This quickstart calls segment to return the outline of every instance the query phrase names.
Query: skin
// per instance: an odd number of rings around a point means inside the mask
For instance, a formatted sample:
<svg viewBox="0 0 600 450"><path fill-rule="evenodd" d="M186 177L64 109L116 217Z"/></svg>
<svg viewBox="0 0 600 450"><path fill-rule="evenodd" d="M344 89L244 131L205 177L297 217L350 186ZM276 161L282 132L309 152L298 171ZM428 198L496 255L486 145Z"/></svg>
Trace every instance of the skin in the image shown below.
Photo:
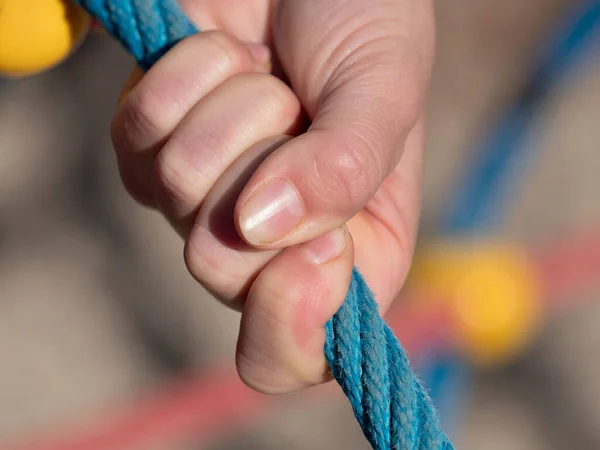
<svg viewBox="0 0 600 450"><path fill-rule="evenodd" d="M418 225L423 137L422 111L434 54L434 20L431 0L372 0L367 8L363 0L182 0L181 5L204 32L181 42L145 75L137 69L125 86L111 129L124 186L140 204L159 209L186 242L184 258L191 274L223 303L242 312L236 360L239 375L251 387L264 393L286 393L329 380L323 352L324 325L344 301L354 264L361 270L384 313L400 290L409 267ZM275 214L263 201L282 193L288 208Z"/></svg>

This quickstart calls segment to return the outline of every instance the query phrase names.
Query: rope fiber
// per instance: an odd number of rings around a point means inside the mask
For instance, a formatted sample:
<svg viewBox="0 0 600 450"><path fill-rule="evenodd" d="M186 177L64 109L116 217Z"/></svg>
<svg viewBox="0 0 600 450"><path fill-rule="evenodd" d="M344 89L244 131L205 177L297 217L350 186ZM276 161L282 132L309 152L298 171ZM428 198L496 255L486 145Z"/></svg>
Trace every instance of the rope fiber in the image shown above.
<svg viewBox="0 0 600 450"><path fill-rule="evenodd" d="M356 418L370 444L377 450L453 450L453 446L441 429L436 412L427 393L411 369L407 354L381 316L373 295L358 271L354 269L350 288L343 305L325 327L326 331L325 355L334 376L351 403ZM132 54L142 69L147 70L179 41L200 31L190 21L180 8L175 0L73 0L83 7L104 26L106 30Z"/></svg>

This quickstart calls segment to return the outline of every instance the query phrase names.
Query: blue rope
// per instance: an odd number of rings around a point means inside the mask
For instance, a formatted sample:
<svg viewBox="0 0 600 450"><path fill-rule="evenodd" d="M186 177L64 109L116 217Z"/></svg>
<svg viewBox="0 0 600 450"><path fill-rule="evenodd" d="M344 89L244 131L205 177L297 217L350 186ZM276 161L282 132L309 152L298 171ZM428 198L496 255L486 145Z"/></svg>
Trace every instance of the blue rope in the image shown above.
<svg viewBox="0 0 600 450"><path fill-rule="evenodd" d="M452 446L445 434L441 431L436 412L426 392L412 371L406 353L390 329L382 319L373 295L359 273L354 269L350 288L343 306L325 326L326 334L325 355L334 376L349 399L356 418L373 448L379 450L453 450ZM180 9L175 0L76 0L108 30L135 58L143 69L148 69L166 52L182 39L198 31Z"/></svg>
<svg viewBox="0 0 600 450"><path fill-rule="evenodd" d="M106 30L120 42L133 56L143 70L147 70L179 41L187 36L197 33L198 29L189 20L174 0L74 0L80 4L94 17L102 23Z"/></svg>

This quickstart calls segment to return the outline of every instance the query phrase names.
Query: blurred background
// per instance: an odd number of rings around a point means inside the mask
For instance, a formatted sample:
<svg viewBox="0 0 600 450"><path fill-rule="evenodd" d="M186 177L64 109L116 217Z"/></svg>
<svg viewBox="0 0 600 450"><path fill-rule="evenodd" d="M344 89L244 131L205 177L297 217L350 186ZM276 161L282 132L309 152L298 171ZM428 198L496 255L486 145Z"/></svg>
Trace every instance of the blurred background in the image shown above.
<svg viewBox="0 0 600 450"><path fill-rule="evenodd" d="M279 400L258 398L226 383L233 360L239 316L215 303L189 276L182 261L182 242L158 215L140 207L128 198L119 181L108 131L117 96L133 65L132 59L105 35L92 34L69 60L50 72L22 80L0 79L0 448L72 449L303 449L324 448L361 450L369 448L353 418L351 408L333 386ZM477 157L481 143L507 110L521 99L536 109L524 109L529 121L519 151L527 155L509 170L492 222L467 237L470 242L485 233L533 252L581 237L588 259L574 261L570 270L584 271L596 262L595 281L600 280L600 246L585 243L584 235L600 236L600 126L600 45L585 54L573 69L541 94L529 85L540 55L573 10L574 0L458 0L437 2L438 54L428 107L428 147L425 173L422 242L439 238L439 224ZM444 423L459 449L600 449L600 283L589 283L561 297L561 310L543 322L524 350L500 364L463 367L455 372L454 395L438 394ZM213 422L201 429L192 392L202 382ZM162 432L162 439L142 438L170 422ZM144 425L135 425L139 415L149 414ZM106 436L130 436L123 444ZM224 366L225 376L213 370ZM232 403L234 413L223 412Z"/></svg>

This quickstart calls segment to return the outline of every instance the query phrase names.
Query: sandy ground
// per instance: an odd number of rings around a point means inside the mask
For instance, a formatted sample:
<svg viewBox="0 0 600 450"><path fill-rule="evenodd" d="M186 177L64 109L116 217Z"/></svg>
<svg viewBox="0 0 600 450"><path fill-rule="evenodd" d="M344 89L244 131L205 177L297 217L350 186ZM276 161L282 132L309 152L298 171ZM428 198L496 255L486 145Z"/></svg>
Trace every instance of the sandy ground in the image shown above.
<svg viewBox="0 0 600 450"><path fill-rule="evenodd" d="M0 438L33 434L124 401L178 371L201 367L233 356L238 316L216 304L186 273L181 256L182 243L157 215L135 205L120 187L107 130L117 95L133 63L118 47L102 37L92 37L68 63L40 77L0 83ZM521 87L534 49L570 0L458 0L438 3L439 51L428 108L428 148L424 190L423 224L433 223L477 136ZM534 347L524 358L501 370L476 375L455 443L462 449L600 449L600 363L594 356L600 347L600 304L584 308L547 325ZM581 75L565 83L553 94L536 126L535 144L542 151L503 219L502 235L529 245L549 243L584 226L600 223L600 206L597 201L600 129L597 125L600 97L600 58ZM213 449L367 449L347 405L342 401L306 408L299 407L264 422L255 431L241 433ZM598 291L583 294L598 298Z"/></svg>

